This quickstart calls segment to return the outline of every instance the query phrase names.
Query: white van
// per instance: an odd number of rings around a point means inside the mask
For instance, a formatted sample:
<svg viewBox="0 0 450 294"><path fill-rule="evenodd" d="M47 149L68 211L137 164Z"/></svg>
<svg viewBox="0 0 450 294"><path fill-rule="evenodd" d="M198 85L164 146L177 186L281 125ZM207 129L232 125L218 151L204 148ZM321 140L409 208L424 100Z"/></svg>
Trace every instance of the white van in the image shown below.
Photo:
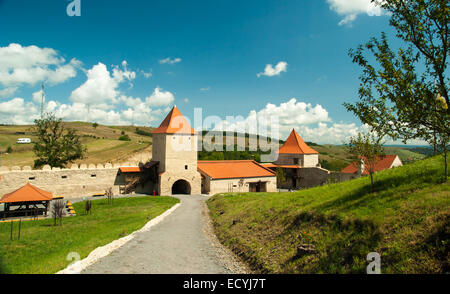
<svg viewBox="0 0 450 294"><path fill-rule="evenodd" d="M19 138L16 143L19 144L26 144L31 143L31 139L29 138Z"/></svg>

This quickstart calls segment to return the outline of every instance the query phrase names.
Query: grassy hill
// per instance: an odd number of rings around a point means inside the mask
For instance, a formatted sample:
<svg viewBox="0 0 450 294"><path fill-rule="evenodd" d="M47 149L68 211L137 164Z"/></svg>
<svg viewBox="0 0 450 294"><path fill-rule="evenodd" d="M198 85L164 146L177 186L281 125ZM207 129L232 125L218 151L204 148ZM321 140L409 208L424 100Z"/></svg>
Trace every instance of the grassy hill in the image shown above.
<svg viewBox="0 0 450 294"><path fill-rule="evenodd" d="M381 254L381 273L442 273L450 271L450 183L443 183L443 156L437 156L400 167L375 174L376 188L374 193L370 193L370 180L366 177L338 184L332 184L291 193L238 193L220 194L210 198L208 202L216 233L221 241L249 263L255 271L263 273L366 273L366 257L369 252L377 252ZM310 247L311 251L303 250Z"/></svg>
<svg viewBox="0 0 450 294"><path fill-rule="evenodd" d="M126 160L139 152L145 151L150 154L152 141L151 134L153 128L147 127L121 126L107 126L99 125L95 127L93 123L79 122L64 122L65 127L76 129L78 134L82 136L82 143L86 145L88 150L86 158L78 161L76 163L86 162L95 164L109 162L118 162ZM32 151L33 144L16 144L17 139L24 137L31 138L32 141L37 140L32 131L32 126L0 126L0 165L15 166L33 165L34 159L34 155ZM347 151L345 146L331 145L321 145L310 143L309 144L320 153L319 158L320 162L324 168L335 171L339 171L351 162L351 158ZM217 152L218 151L209 152L203 151L199 153L199 159L204 160L243 159L251 159L260 160L261 151L249 151ZM396 147L386 147L387 154L397 154L404 162L417 160L425 157L426 155L414 152L406 148ZM237 144L237 136L244 137L247 149L250 144L257 145L258 140L254 137L250 138L248 134L235 134L234 143ZM130 137L131 141L121 141L122 132ZM9 154L4 154L10 145L14 151ZM225 137L224 142L220 142L220 145L226 144ZM213 144L219 144L219 142L213 142ZM207 134L204 131L202 135ZM280 144L284 144L281 140Z"/></svg>
<svg viewBox="0 0 450 294"><path fill-rule="evenodd" d="M152 128L146 127L138 127L142 134L136 134L136 127L130 126L107 126L99 125L95 128L93 123L79 122L64 122L64 127L76 129L78 134L82 137L82 143L87 146L87 155L85 159L76 161L78 163L83 162L94 163L117 162L125 160L133 154L145 150L151 150L152 138L145 133L151 133ZM0 165L15 166L13 165L21 166L28 165L32 166L34 161L33 144L16 144L17 138L30 138L33 142L37 139L33 133L32 126L0 126L0 161ZM118 139L122 136L122 132L129 136L130 141L123 141ZM9 154L5 154L8 146L12 146L13 152Z"/></svg>

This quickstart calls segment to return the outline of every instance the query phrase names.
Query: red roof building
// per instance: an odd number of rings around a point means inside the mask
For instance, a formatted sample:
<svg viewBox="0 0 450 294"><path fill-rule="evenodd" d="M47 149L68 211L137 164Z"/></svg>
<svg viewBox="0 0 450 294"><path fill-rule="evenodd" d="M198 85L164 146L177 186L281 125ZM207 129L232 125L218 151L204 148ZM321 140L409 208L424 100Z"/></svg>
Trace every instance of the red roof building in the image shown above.
<svg viewBox="0 0 450 294"><path fill-rule="evenodd" d="M399 166L403 165L400 159L397 155L385 155L383 156L379 156L375 164L374 168L374 172L377 172ZM342 173L349 174L353 174L358 173L358 161L354 161L343 169L341 171ZM364 164L362 170L362 174L365 175L369 175L369 170L368 172L367 164Z"/></svg>
<svg viewBox="0 0 450 294"><path fill-rule="evenodd" d="M221 179L244 178L271 177L275 176L274 172L253 160L222 160L220 161L198 161L197 166L199 171L203 174L207 175L213 179Z"/></svg>
<svg viewBox="0 0 450 294"><path fill-rule="evenodd" d="M318 154L318 152L307 145L297 132L293 129L288 138L284 144L278 151L279 154Z"/></svg>
<svg viewBox="0 0 450 294"><path fill-rule="evenodd" d="M154 129L152 133L157 134L198 134L190 125L175 105L163 121L158 128Z"/></svg>
<svg viewBox="0 0 450 294"><path fill-rule="evenodd" d="M10 193L6 194L0 199L0 203L13 203L28 202L45 201L49 201L53 199L53 196L51 192L48 192L41 189L28 183L26 185Z"/></svg>

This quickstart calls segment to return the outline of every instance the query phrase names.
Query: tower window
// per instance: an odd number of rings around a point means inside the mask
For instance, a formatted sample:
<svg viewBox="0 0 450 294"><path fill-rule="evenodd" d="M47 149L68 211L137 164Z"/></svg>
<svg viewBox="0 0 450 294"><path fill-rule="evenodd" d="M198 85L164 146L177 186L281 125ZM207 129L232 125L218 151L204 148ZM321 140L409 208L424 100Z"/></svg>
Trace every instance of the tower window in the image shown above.
<svg viewBox="0 0 450 294"><path fill-rule="evenodd" d="M185 165L185 170L189 169L188 168L188 165Z"/></svg>

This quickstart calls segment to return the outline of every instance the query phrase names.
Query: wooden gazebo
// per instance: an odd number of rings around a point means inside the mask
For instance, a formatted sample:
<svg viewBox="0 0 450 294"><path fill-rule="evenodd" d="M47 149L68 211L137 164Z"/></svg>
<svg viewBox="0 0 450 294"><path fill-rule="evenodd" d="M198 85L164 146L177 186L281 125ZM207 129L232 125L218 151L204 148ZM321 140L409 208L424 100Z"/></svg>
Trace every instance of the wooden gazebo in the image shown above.
<svg viewBox="0 0 450 294"><path fill-rule="evenodd" d="M42 214L46 216L48 211L49 203L53 198L52 193L43 190L28 183L26 185L10 193L6 194L0 199L0 203L4 203L4 208L3 217L16 216L34 216ZM12 210L10 209L15 206L19 208ZM42 204L43 208L37 207Z"/></svg>

